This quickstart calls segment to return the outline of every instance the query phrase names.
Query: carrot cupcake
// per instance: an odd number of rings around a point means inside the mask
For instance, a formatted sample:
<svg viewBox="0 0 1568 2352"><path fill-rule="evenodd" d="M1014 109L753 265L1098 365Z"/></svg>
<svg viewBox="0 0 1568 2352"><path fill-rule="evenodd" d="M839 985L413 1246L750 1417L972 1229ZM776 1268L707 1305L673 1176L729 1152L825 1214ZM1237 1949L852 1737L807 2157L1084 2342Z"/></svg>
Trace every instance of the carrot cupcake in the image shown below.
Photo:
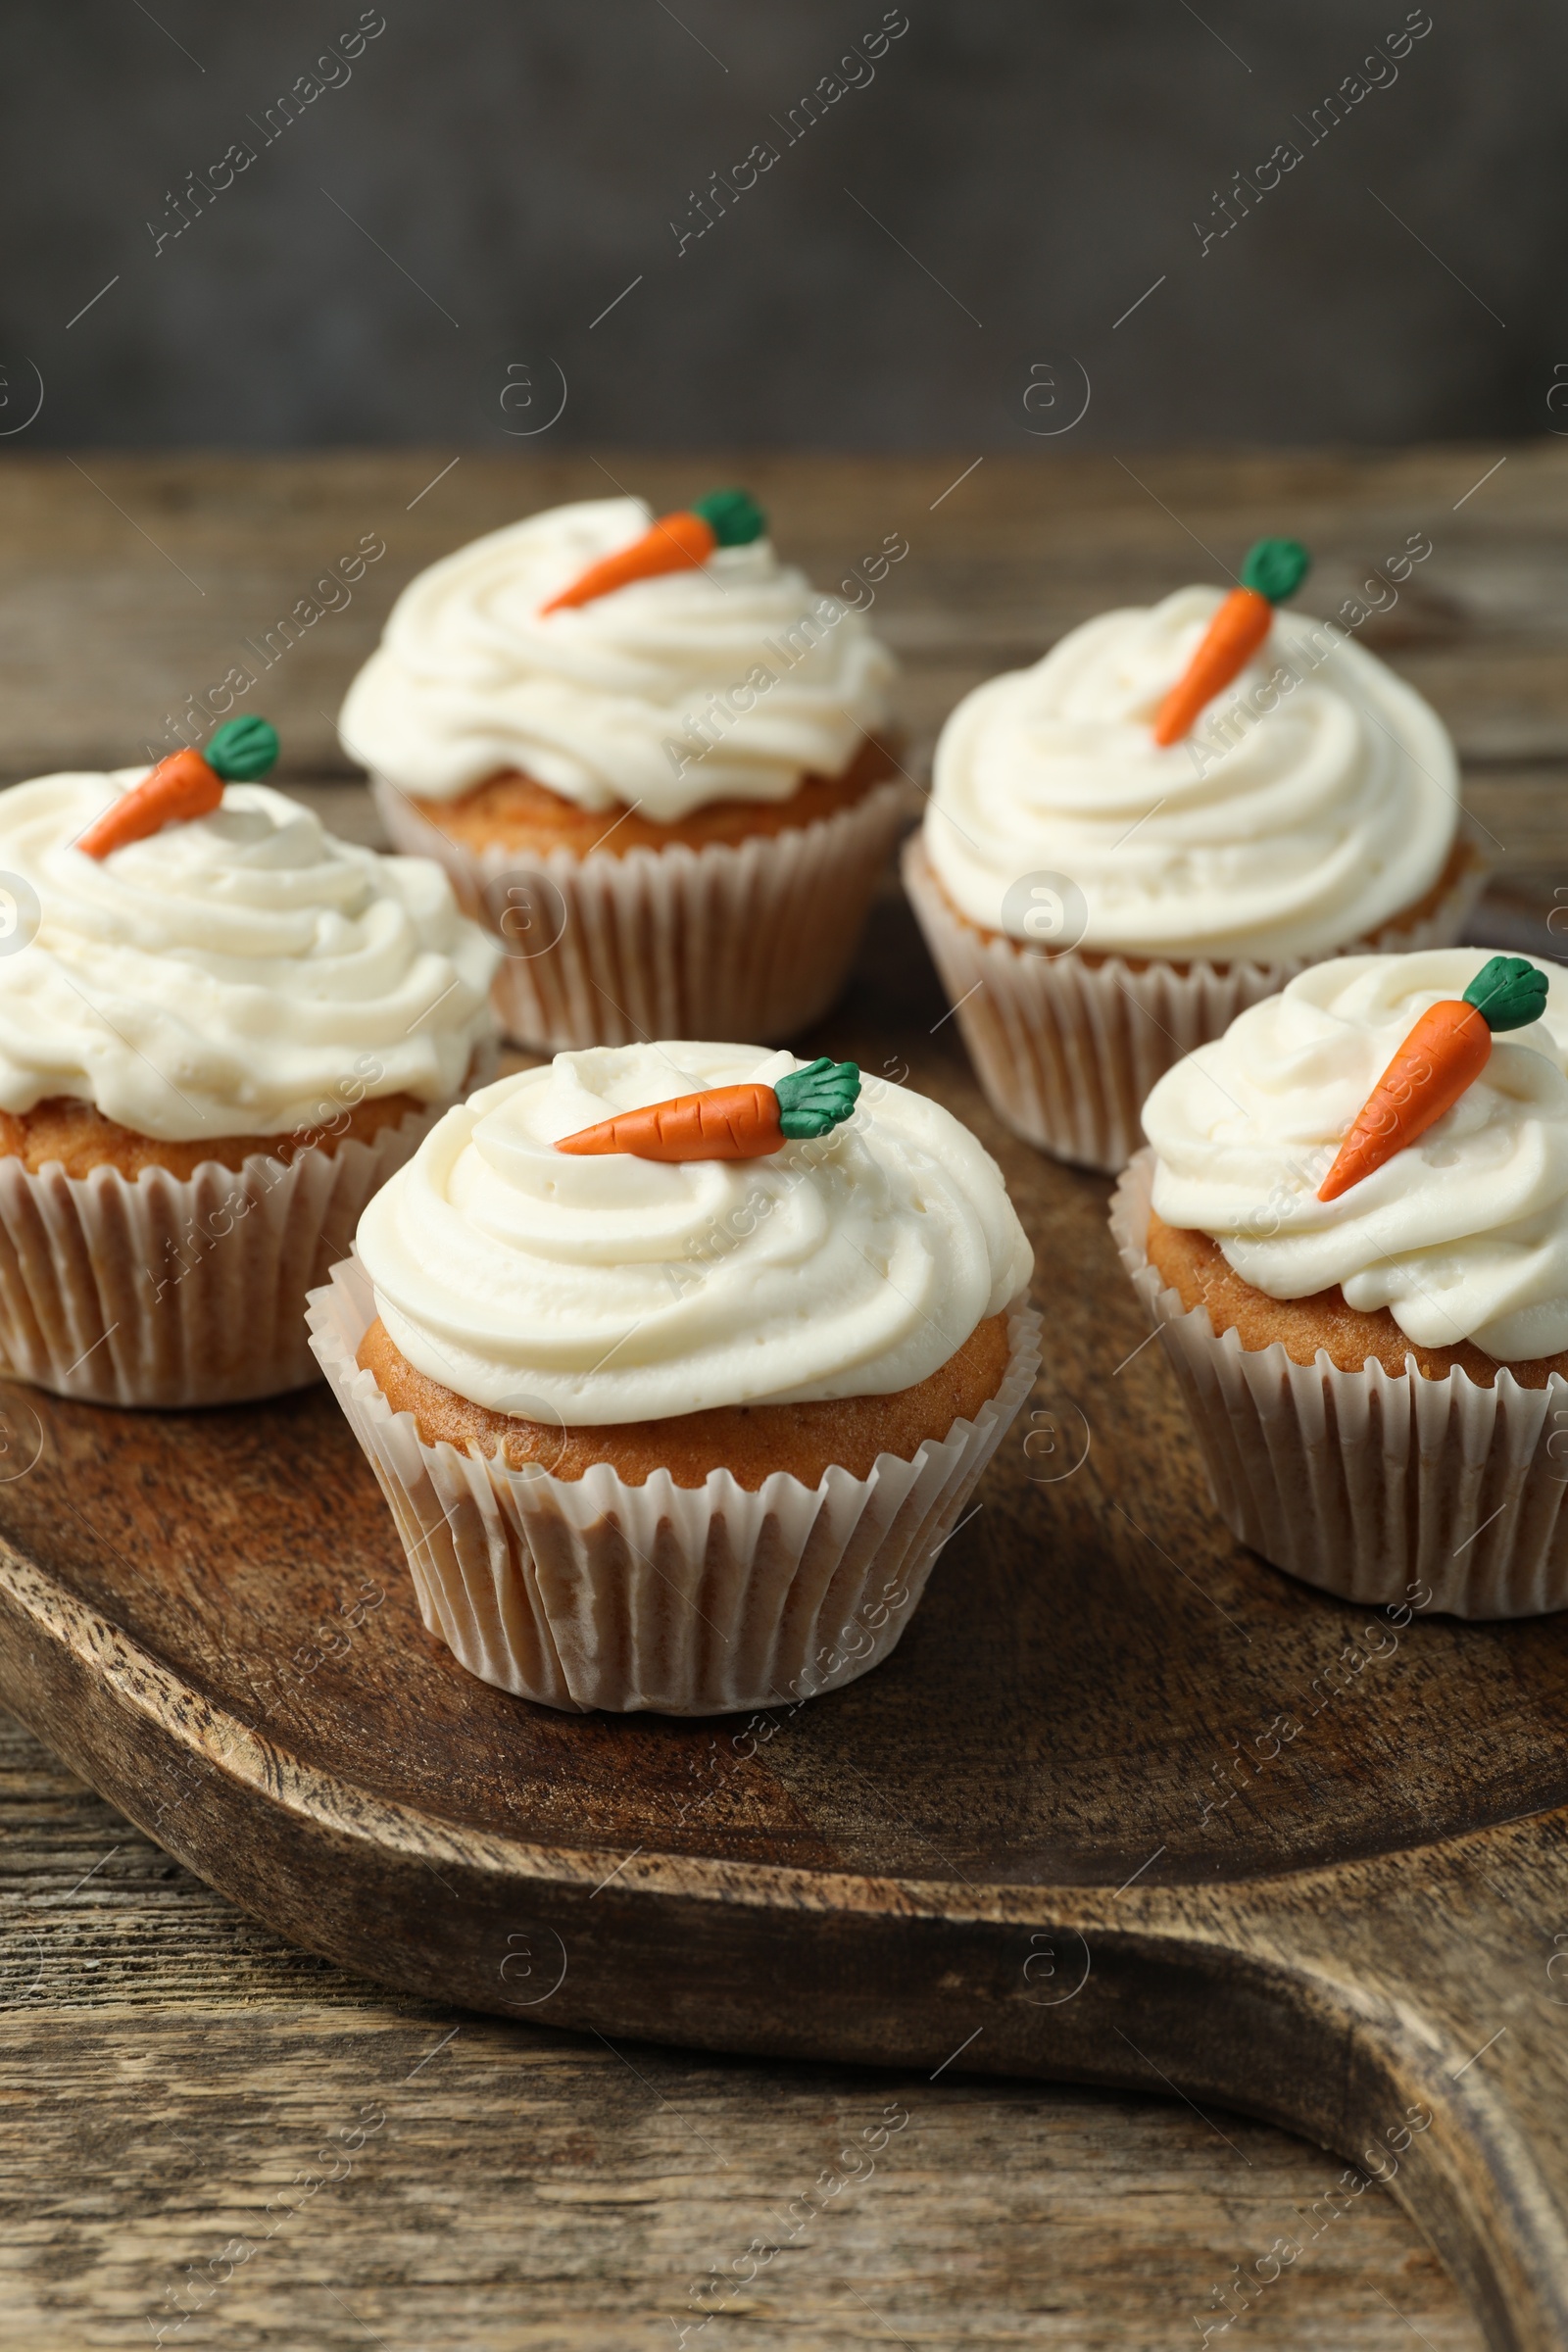
<svg viewBox="0 0 1568 2352"><path fill-rule="evenodd" d="M0 794L0 1371L73 1396L121 1405L183 1406L263 1397L317 1377L303 1323L305 1295L342 1251L370 1194L411 1152L490 1049L492 943L459 912L444 875L427 861L382 857L333 839L308 809L256 780L275 759L276 737L264 720L222 726L202 755L183 751L151 772L55 773Z"/></svg>
<svg viewBox="0 0 1568 2352"><path fill-rule="evenodd" d="M1124 1174L1111 1219L1124 1261L1160 1330L1196 1425L1218 1507L1237 1536L1281 1567L1359 1604L1396 1601L1420 1579L1439 1609L1469 1617L1518 1616L1568 1607L1568 985L1555 967L1451 949L1330 961L1308 970L1162 1077L1143 1110L1151 1143Z"/></svg>
<svg viewBox="0 0 1568 2352"><path fill-rule="evenodd" d="M571 1053L485 1089L442 1120L361 1218L357 1253L312 1300L313 1345L393 1507L426 1624L480 1678L552 1706L703 1714L803 1698L852 1680L889 1653L917 1602L935 1555L1035 1377L1038 1322L1023 1301L1032 1256L996 1166L969 1133L931 1101L887 1085L857 1108L858 1071L743 1046L672 1043Z"/></svg>
<svg viewBox="0 0 1568 2352"><path fill-rule="evenodd" d="M819 1015L841 990L902 806L883 741L893 662L852 602L819 594L773 551L760 508L733 489L658 519L637 498L581 502L542 513L464 547L415 579L392 610L382 644L351 687L340 720L345 749L370 770L392 841L444 861L466 906L499 932L503 950L496 999L509 1035L526 1046L560 1048L716 1030L781 1039Z"/></svg>
<svg viewBox="0 0 1568 2352"><path fill-rule="evenodd" d="M993 679L959 703L938 741L932 806L905 857L905 880L992 1106L1024 1138L1069 1161L1115 1170L1139 1145L1142 1101L1163 1070L1311 962L1365 947L1417 949L1457 940L1485 874L1480 855L1460 822L1456 755L1442 722L1419 695L1337 627L1281 608L1307 568L1297 542L1268 539L1250 551L1238 590L1183 589L1152 608L1113 611L1072 631L1035 667Z"/></svg>

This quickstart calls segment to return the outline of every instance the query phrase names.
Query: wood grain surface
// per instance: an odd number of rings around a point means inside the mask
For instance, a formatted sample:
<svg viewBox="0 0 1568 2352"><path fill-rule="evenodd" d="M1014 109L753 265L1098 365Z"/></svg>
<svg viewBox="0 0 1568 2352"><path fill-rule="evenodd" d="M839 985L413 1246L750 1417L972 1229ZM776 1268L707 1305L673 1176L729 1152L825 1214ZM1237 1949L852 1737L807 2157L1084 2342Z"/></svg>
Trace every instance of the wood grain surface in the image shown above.
<svg viewBox="0 0 1568 2352"><path fill-rule="evenodd" d="M1232 1548L1210 1521L1172 1391L1108 1257L1101 1183L1053 1168L1003 1136L981 1103L905 913L889 893L852 996L813 1041L940 1095L1000 1152L1054 1277L1052 1372L895 1660L865 1683L796 1717L761 1755L715 1771L702 1727L566 1725L478 1691L412 1623L374 1491L320 1399L116 1433L116 1418L37 1401L39 1459L0 1493L7 1534L5 1690L168 1843L273 1924L401 1983L520 2012L547 1928L575 1961L550 2004L561 2025L943 2068L976 2199L998 2199L996 2236L920 2217L921 2263L945 2245L998 2272L1009 2206L996 2102L1082 2120L1111 2112L1077 2095L953 2085L958 2067L1084 2075L1248 2106L1365 2158L1413 2103L1438 2121L1401 2150L1392 2183L1454 2263L1496 2344L1565 2341L1561 2020L1551 1969L1568 1914L1561 1838L1563 1629L1417 1626L1341 1688L1323 1679L1354 1630L1345 1613ZM1294 529L1318 551L1321 611L1418 529L1435 547L1416 589L1365 632L1445 710L1467 760L1467 794L1504 869L1487 919L1550 952L1568 697L1554 562L1568 517L1568 463L1556 449L1519 450L1477 491L1496 453L1428 451L1386 460L1028 463L906 462L603 461L662 504L725 471L755 481L786 545L827 585L892 529L910 541L877 615L906 660L906 714L918 747L958 692L1096 609L1221 571L1255 534ZM586 458L556 466L420 454L305 461L45 460L0 469L9 771L134 760L178 705L244 660L332 556L378 535L387 547L347 603L280 650L250 701L281 723L296 776L331 774L330 713L403 577L462 537L607 479ZM1206 2293L1172 2313L1099 2190L1083 2208L1116 2290L1096 2313L1080 2284L1048 2308L1019 2275L987 2325L1056 2341L1170 2341L1221 2315ZM754 2287L756 2324L943 2341L944 2288L858 2314L769 2304L797 2249ZM894 2080L728 2065L696 2074L841 2103ZM355 1870L393 1818L404 1847L373 1918L351 1922ZM1329 2231L1262 2292L1245 2325L1264 2339L1316 2275ZM386 1591L344 1652L302 1664L368 1583ZM1084 1992L1041 2003L1045 1968L1065 1970L1074 1936L1095 1954ZM359 2324L419 2341L383 2273ZM1389 2287L1394 2334L1465 2326L1438 2294L1426 2319ZM1090 1450L1064 1478L1025 1439L1083 1430ZM1282 1758L1249 1765L1282 1708L1311 1724ZM468 2022L454 2046L521 2050L520 2027ZM539 1899L517 1927L516 1855L529 1851ZM344 831L365 828L352 787L326 786ZM1252 2167L1268 2133L1220 2119ZM289 1836L253 1835L286 1801ZM422 1939L439 1973L409 1973Z"/></svg>
<svg viewBox="0 0 1568 2352"><path fill-rule="evenodd" d="M875 623L902 658L901 711L920 777L938 725L959 696L994 671L1029 662L1076 621L1116 603L1146 601L1196 578L1223 580L1256 535L1292 531L1314 551L1308 609L1333 613L1417 532L1434 551L1357 634L1429 696L1453 732L1466 767L1466 797L1499 868L1495 909L1541 934L1568 869L1559 807L1568 747L1568 599L1560 555L1568 535L1568 450L1553 439L1503 449L1463 446L1386 453L1052 455L903 458L618 451L531 459L444 449L255 457L102 452L7 458L0 466L0 780L74 764L113 767L173 743L170 724L237 667L256 680L242 707L264 709L284 730L283 773L317 779L353 772L333 723L347 681L372 649L395 593L416 571L466 539L559 500L635 490L662 509L690 498L694 480L748 479L769 510L782 551L830 588L896 533L910 549L875 590Z"/></svg>
<svg viewBox="0 0 1568 2352"><path fill-rule="evenodd" d="M1435 2256L1381 2188L1338 2200L1342 2162L1222 2109L1017 2082L723 2060L490 2020L402 1999L307 1956L202 1886L72 1777L19 1726L0 1717L0 2309L15 2352L79 2352L152 2342L225 2352L345 2352L376 2342L406 2352L531 2352L544 2345L640 2352L697 2327L717 2296L694 2282L745 2265L751 2241L790 2238L790 2208L890 2104L908 2114L866 2179L849 2184L687 2345L835 2352L868 2342L949 2348L1026 2342L1063 2352L1164 2352L1219 2317L1217 2291L1283 2236L1304 2248L1256 2297L1244 2336L1261 2352L1395 2352L1416 2332L1437 2352L1479 2352L1480 2334ZM384 2114L354 2170L285 2214L322 2145L367 2108Z"/></svg>

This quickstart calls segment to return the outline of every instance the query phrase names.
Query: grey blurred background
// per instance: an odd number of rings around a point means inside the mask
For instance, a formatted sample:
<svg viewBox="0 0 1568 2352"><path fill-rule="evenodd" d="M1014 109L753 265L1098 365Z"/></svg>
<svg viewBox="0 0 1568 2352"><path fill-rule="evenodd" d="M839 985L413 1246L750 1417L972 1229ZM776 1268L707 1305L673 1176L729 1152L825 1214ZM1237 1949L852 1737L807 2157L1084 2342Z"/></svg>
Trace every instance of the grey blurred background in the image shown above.
<svg viewBox="0 0 1568 2352"><path fill-rule="evenodd" d="M987 448L1179 441L1288 443L1509 435L1568 426L1568 365L1560 256L1568 221L1568 10L1544 0L1408 10L1401 0L1120 0L1039 8L988 0L801 0L768 8L729 0L286 0L262 8L190 0L8 0L0 170L8 249L0 321L8 445L443 443L521 449L588 442Z"/></svg>

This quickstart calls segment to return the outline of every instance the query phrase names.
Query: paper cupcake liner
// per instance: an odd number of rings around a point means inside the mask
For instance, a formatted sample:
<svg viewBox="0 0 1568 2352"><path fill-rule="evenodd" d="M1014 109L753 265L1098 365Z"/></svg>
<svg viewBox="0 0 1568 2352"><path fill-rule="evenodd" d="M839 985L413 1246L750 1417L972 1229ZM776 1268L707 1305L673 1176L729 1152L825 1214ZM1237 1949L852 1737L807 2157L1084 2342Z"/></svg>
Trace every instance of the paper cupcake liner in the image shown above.
<svg viewBox="0 0 1568 2352"><path fill-rule="evenodd" d="M1039 1315L1022 1306L1009 1317L1010 1361L1001 1388L973 1421L956 1420L944 1441L923 1444L911 1462L884 1452L864 1480L833 1467L813 1490L782 1471L752 1493L718 1470L698 1490L678 1488L666 1470L633 1486L600 1463L572 1482L422 1442L411 1412L395 1413L355 1353L375 1312L369 1279L357 1259L333 1267L330 1285L313 1294L309 1313L313 1348L389 1503L426 1625L478 1679L554 1708L705 1715L774 1705L822 1693L859 1677L891 1652L919 1600L936 1556L1032 1385L1040 1362Z"/></svg>
<svg viewBox="0 0 1568 2352"><path fill-rule="evenodd" d="M904 851L903 878L986 1096L999 1116L1029 1143L1066 1161L1113 1173L1142 1146L1141 1107L1157 1079L1192 1050L1222 1035L1236 1016L1328 956L1268 963L1149 962L1139 969L1114 955L1092 961L1076 950L1049 956L1027 953L1007 938L983 932L958 913L940 886L919 833ZM1450 946L1459 939L1485 879L1485 865L1476 858L1429 916L1332 951L1334 956Z"/></svg>
<svg viewBox="0 0 1568 2352"><path fill-rule="evenodd" d="M110 1166L74 1179L57 1163L34 1175L14 1158L0 1159L0 1371L69 1397L117 1406L175 1408L255 1400L318 1379L304 1321L307 1295L349 1246L366 1202L415 1151L447 1105L413 1113L369 1142L347 1138L334 1152L308 1146L288 1164L260 1149L236 1171L209 1160L185 1180L155 1167L131 1180Z"/></svg>
<svg viewBox="0 0 1568 2352"><path fill-rule="evenodd" d="M1321 1349L1311 1368L1294 1363L1281 1343L1248 1351L1233 1329L1217 1338L1205 1308L1185 1309L1178 1292L1164 1286L1146 1252L1155 1153L1146 1146L1127 1168L1112 1200L1112 1237L1177 1376L1207 1470L1215 1507L1239 1540L1295 1576L1360 1606L1396 1605L1424 1587L1420 1607L1469 1618L1513 1618L1568 1608L1568 1382L1553 1374L1544 1389L1525 1389L1501 1366L1489 1390L1456 1369L1439 1381L1409 1366L1396 1377L1375 1360L1357 1372L1342 1372Z"/></svg>
<svg viewBox="0 0 1568 2352"><path fill-rule="evenodd" d="M823 820L730 846L636 848L620 858L601 851L580 859L562 847L541 856L494 847L476 854L430 824L406 797L379 779L373 789L385 828L397 849L440 861L466 909L501 936L508 951L494 984L494 1001L509 1038L542 1052L624 1044L651 1037L742 1037L761 1044L781 1042L818 1018L842 992L878 879L899 831L904 803L898 782L876 784L851 807Z"/></svg>

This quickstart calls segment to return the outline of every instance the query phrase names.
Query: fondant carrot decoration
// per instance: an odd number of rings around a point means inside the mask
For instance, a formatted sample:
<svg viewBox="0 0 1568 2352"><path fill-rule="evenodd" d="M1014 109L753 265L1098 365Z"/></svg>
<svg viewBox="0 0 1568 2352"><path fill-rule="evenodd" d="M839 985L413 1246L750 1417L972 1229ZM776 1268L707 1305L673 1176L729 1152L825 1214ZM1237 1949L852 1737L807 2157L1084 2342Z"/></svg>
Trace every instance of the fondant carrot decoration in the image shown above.
<svg viewBox="0 0 1568 2352"><path fill-rule="evenodd" d="M861 1075L857 1064L820 1057L799 1071L782 1076L773 1086L750 1082L693 1093L618 1114L558 1142L557 1150L577 1154L622 1153L661 1161L732 1160L763 1156L780 1151L788 1141L821 1137L850 1116L858 1096Z"/></svg>
<svg viewBox="0 0 1568 2352"><path fill-rule="evenodd" d="M1494 956L1459 1000L1442 1000L1422 1013L1368 1098L1318 1191L1318 1200L1330 1202L1415 1141L1455 1102L1487 1066L1494 1033L1524 1026L1542 1017L1547 994L1546 974L1521 957Z"/></svg>
<svg viewBox="0 0 1568 2352"><path fill-rule="evenodd" d="M1153 725L1156 743L1165 748L1185 737L1206 705L1236 677L1268 635L1275 606L1296 593L1310 566L1310 556L1298 541L1274 537L1256 542L1243 563L1242 583L1223 600L1185 673L1163 700Z"/></svg>
<svg viewBox="0 0 1568 2352"><path fill-rule="evenodd" d="M743 489L728 488L711 492L693 502L692 508L662 516L637 541L589 566L578 578L541 607L542 614L566 607L579 607L629 584L670 572L702 566L718 547L748 544L762 536L767 524L762 511Z"/></svg>
<svg viewBox="0 0 1568 2352"><path fill-rule="evenodd" d="M160 761L148 774L126 790L81 837L75 846L96 859L173 823L186 822L213 812L220 806L225 781L254 780L266 774L275 762L279 747L276 731L259 715L228 719L214 732L204 755L187 748Z"/></svg>

